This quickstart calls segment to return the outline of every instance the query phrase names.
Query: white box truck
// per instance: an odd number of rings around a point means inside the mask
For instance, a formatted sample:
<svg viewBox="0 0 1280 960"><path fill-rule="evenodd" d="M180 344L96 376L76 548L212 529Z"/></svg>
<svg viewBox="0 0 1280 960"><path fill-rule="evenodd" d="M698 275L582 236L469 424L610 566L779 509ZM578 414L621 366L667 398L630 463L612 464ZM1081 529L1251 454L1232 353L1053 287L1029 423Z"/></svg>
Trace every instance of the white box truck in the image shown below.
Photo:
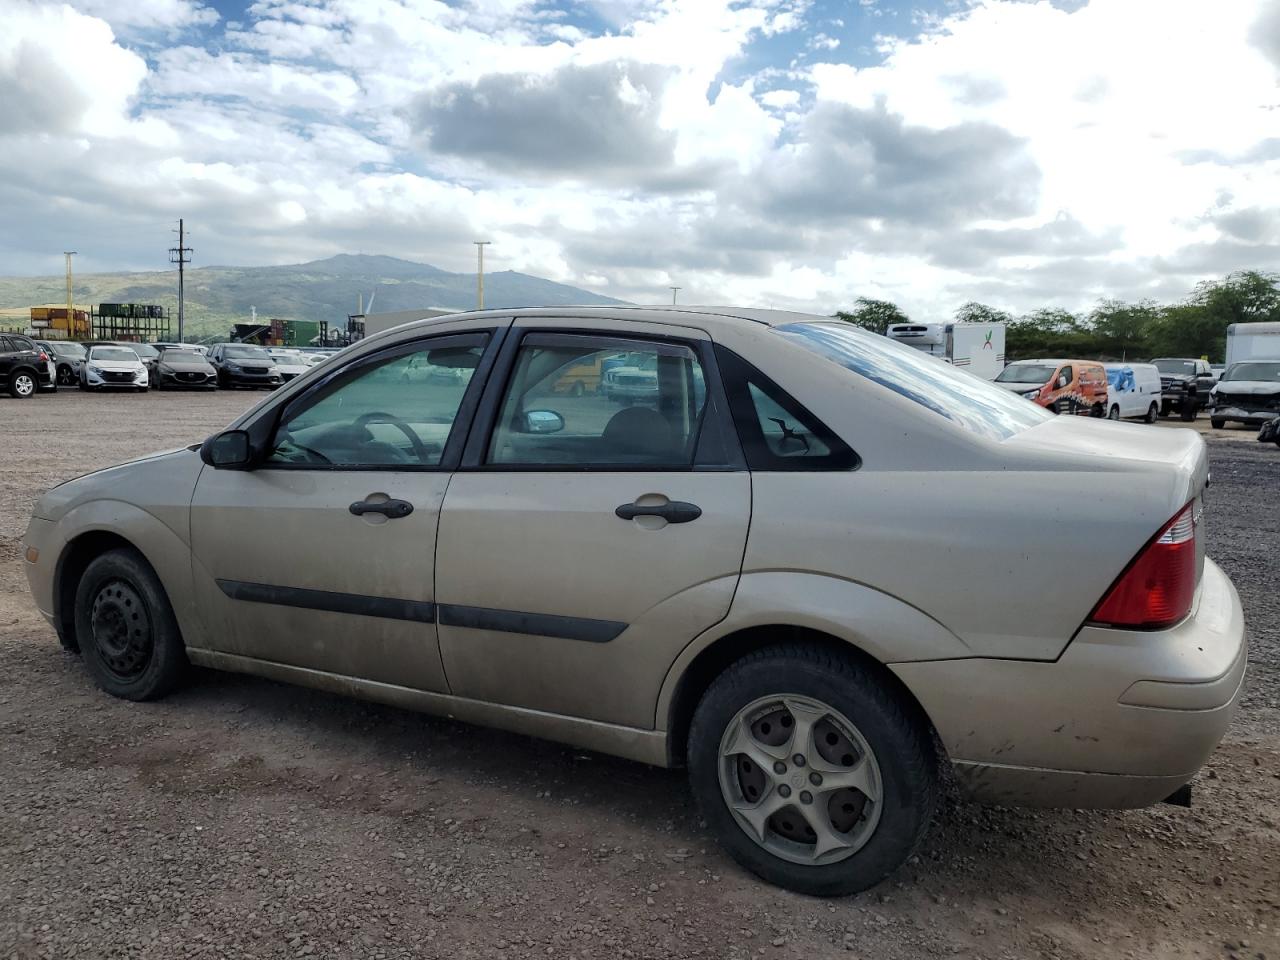
<svg viewBox="0 0 1280 960"><path fill-rule="evenodd" d="M1280 360L1280 322L1255 322L1229 324L1226 341L1226 366L1228 370L1233 363L1251 360Z"/></svg>
<svg viewBox="0 0 1280 960"><path fill-rule="evenodd" d="M1005 323L902 323L889 325L886 335L890 338L944 360L986 380L994 380L1005 367Z"/></svg>

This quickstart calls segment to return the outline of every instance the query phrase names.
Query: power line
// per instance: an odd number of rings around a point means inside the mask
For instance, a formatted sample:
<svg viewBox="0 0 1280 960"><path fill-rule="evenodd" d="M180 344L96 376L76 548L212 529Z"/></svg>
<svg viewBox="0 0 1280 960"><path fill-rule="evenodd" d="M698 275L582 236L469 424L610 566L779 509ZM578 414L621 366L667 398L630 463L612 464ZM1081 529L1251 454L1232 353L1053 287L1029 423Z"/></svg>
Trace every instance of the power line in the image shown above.
<svg viewBox="0 0 1280 960"><path fill-rule="evenodd" d="M177 339L179 343L184 342L184 266L191 261L192 248L185 246L184 220L180 218L178 230L174 231L178 234L178 246L169 249L170 263L177 263L179 271L178 296L178 330Z"/></svg>

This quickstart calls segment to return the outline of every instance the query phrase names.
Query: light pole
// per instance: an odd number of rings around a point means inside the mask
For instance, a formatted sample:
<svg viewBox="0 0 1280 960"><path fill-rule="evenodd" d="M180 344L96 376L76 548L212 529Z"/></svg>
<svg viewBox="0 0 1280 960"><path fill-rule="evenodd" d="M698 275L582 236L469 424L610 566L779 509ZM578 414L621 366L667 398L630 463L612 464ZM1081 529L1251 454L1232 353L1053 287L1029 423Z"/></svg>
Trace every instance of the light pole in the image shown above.
<svg viewBox="0 0 1280 960"><path fill-rule="evenodd" d="M490 244L492 241L473 241L477 248L477 309L484 309L484 291L483 282L484 260L484 247Z"/></svg>
<svg viewBox="0 0 1280 960"><path fill-rule="evenodd" d="M678 286L671 286L670 288L672 292L672 306L676 305L677 301L677 293L683 288Z"/></svg>
<svg viewBox="0 0 1280 960"><path fill-rule="evenodd" d="M74 251L64 251L66 280L67 314L67 331L68 337L75 337L77 330L75 320L73 298L72 263L72 257L78 252Z"/></svg>

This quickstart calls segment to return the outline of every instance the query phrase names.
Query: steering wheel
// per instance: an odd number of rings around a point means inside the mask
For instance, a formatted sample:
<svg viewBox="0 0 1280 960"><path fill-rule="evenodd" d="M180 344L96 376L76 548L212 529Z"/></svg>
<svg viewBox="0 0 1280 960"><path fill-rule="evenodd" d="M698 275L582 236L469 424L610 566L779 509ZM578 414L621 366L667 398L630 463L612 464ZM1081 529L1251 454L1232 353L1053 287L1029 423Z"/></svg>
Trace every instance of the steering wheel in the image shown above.
<svg viewBox="0 0 1280 960"><path fill-rule="evenodd" d="M425 466L432 464L432 458L428 450L414 430L402 419L386 412L375 411L360 415L354 422L354 426L365 427L372 422L386 422L396 427L408 438L411 447L420 464Z"/></svg>

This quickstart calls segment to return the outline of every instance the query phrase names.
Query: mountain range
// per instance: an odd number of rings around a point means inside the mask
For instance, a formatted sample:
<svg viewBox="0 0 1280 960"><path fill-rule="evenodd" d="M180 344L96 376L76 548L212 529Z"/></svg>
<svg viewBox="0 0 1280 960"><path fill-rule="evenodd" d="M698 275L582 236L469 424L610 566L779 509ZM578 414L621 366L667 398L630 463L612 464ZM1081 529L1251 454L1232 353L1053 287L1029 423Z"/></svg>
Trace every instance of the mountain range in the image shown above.
<svg viewBox="0 0 1280 960"><path fill-rule="evenodd" d="M433 266L387 256L344 254L301 264L257 267L211 266L187 269L185 277L186 328L191 335L223 334L235 322L247 322L254 307L259 319L323 320L333 324L344 323L348 314L357 312L361 297L368 313L428 308L454 310L472 309L476 301L476 274L452 273ZM177 270L160 272L86 274L73 276L74 296L77 307L103 302L160 304L172 310L176 326ZM542 278L512 271L485 272L485 307L510 308L541 305L604 304L624 302ZM0 326L19 320L20 309L34 304L65 304L65 277L0 277L0 308L6 308Z"/></svg>

